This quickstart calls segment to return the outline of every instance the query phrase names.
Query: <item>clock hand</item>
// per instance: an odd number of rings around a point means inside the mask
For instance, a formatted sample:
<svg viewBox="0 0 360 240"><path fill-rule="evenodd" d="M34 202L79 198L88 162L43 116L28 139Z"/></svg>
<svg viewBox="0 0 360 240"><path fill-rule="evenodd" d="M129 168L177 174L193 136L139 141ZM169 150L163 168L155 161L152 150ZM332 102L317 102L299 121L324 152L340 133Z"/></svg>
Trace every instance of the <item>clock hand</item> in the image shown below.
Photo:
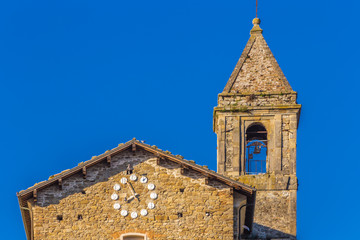
<svg viewBox="0 0 360 240"><path fill-rule="evenodd" d="M131 183L130 182L128 183L131 190L133 194L133 197L137 199L139 201L140 201L138 197L139 195L140 194L136 193Z"/></svg>
<svg viewBox="0 0 360 240"><path fill-rule="evenodd" d="M131 183L130 182L128 183L130 188L132 192L135 197L139 196L139 194L135 192L135 191Z"/></svg>
<svg viewBox="0 0 360 240"><path fill-rule="evenodd" d="M130 202L133 198L134 200L134 196L132 196L125 201Z"/></svg>

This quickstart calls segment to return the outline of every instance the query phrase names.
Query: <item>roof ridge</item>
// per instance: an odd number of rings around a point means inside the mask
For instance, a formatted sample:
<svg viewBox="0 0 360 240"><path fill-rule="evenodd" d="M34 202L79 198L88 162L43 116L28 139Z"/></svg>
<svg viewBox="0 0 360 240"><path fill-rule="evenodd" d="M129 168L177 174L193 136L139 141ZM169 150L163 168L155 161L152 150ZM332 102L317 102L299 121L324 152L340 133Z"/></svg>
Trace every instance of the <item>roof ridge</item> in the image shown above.
<svg viewBox="0 0 360 240"><path fill-rule="evenodd" d="M224 92L230 92L231 89L237 78L239 74L241 69L245 62L249 53L253 46L255 42L256 38L251 36L248 41L232 73L223 91Z"/></svg>
<svg viewBox="0 0 360 240"><path fill-rule="evenodd" d="M227 185L236 185L245 191L251 193L256 191L256 189L252 187L239 182L232 179L224 176L214 171L204 167L197 164L192 160L186 160L180 155L174 155L169 151L165 151L160 149L154 145L152 146L133 138L133 139L125 143L120 144L116 147L101 154L87 161L83 162L72 168L53 175L47 180L37 183L30 187L17 193L17 197L22 197L26 195L31 194L35 190L42 189L55 183L61 179L71 176L79 172L85 167L89 167L107 159L108 156L114 155L119 153L126 149L135 144L155 154L160 153L169 159L192 168L195 170L205 173L214 177L224 182L231 183Z"/></svg>

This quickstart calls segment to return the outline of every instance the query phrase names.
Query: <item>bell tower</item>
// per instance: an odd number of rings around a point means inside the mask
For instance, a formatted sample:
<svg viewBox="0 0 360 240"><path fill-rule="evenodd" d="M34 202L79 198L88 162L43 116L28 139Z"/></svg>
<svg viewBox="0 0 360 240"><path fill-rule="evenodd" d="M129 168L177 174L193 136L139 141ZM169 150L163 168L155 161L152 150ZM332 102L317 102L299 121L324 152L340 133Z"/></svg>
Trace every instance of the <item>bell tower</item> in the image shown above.
<svg viewBox="0 0 360 240"><path fill-rule="evenodd" d="M297 191L296 162L296 138L301 106L296 102L297 94L291 87L274 57L263 36L259 18L254 18L253 27L250 32L250 38L223 91L218 96L218 106L214 108L214 130L217 135L217 172L257 188L254 225L254 230L252 234L260 238L296 238L296 198Z"/></svg>

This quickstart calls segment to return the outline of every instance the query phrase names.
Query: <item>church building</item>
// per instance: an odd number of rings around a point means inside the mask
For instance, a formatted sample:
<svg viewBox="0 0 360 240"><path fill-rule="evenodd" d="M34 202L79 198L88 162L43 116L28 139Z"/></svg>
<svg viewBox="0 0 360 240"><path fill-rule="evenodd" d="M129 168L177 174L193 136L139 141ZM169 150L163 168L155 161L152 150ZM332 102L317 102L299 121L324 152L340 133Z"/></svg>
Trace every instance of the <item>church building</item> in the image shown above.
<svg viewBox="0 0 360 240"><path fill-rule="evenodd" d="M259 18L254 18L250 38L223 91L218 96L218 105L214 109L213 129L217 136L217 172L173 154L135 139L121 144L117 147L67 170L49 177L49 179L17 193L21 213L27 239L32 240L71 240L75 239L118 240L148 240L185 239L189 240L281 239L296 239L296 208L298 181L296 175L296 138L301 106L296 102L297 94L290 86L263 37Z"/></svg>

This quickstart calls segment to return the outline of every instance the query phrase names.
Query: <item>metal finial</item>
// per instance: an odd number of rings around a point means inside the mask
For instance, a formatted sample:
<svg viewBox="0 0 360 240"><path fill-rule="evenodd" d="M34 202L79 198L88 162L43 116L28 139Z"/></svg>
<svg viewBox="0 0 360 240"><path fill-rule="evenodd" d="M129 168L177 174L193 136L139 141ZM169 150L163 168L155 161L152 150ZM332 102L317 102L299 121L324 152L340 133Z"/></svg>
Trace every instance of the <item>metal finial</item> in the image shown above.
<svg viewBox="0 0 360 240"><path fill-rule="evenodd" d="M258 18L258 0L256 0L256 18Z"/></svg>

